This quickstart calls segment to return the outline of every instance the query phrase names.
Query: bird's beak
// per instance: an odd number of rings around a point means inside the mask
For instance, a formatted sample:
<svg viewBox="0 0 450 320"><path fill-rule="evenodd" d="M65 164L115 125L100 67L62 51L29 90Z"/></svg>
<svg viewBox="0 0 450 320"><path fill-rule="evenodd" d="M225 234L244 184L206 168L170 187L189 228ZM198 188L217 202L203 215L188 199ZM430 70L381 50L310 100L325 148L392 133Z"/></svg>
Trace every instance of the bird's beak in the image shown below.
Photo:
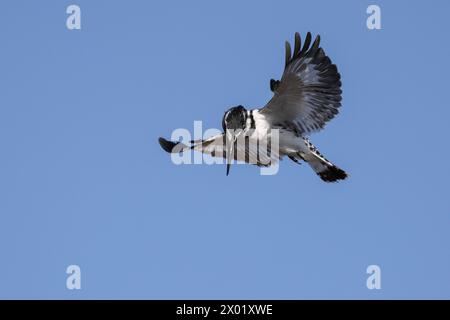
<svg viewBox="0 0 450 320"><path fill-rule="evenodd" d="M228 177L231 165L231 162L233 158L234 152L234 145L237 139L237 136L232 131L228 130L227 129L226 138L226 157L227 165L226 174Z"/></svg>

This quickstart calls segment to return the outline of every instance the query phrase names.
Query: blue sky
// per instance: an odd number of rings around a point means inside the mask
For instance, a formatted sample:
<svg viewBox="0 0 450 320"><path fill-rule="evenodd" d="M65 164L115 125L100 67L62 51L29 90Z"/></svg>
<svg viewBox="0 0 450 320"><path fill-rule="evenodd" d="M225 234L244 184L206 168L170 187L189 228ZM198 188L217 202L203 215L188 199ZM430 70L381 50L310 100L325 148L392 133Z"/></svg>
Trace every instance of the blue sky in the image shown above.
<svg viewBox="0 0 450 320"><path fill-rule="evenodd" d="M214 299L218 298L255 299L354 298L366 299L395 298L450 298L450 206L448 196L449 167L448 84L450 46L447 40L449 1L235 1L10 1L2 1L0 13L0 150L0 298L61 298ZM249 108L262 107L270 97L269 79L281 76L284 60L284 40L293 40L294 32L320 34L323 48L338 66L343 82L343 105L340 115L311 139L329 159L350 173L350 179L338 184L324 184L309 167L284 160L277 176L261 176L256 166L234 166L226 178L224 166L193 165L175 166L157 144L158 136L169 137L174 128L192 129L194 120L202 120L205 128L219 128L224 110L239 103ZM82 30L66 29L66 7L72 3L81 6ZM366 29L366 8L370 3L381 6L382 30ZM73 263L81 267L82 290L67 290L65 269ZM366 267L372 264L380 265L382 290L366 289Z"/></svg>

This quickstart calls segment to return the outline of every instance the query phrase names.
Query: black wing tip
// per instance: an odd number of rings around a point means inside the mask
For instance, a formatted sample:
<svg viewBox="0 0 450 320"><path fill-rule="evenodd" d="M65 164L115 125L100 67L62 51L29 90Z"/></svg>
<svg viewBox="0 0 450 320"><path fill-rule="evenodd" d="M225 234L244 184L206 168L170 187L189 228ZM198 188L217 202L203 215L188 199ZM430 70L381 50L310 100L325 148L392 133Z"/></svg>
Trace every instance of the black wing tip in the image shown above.
<svg viewBox="0 0 450 320"><path fill-rule="evenodd" d="M316 37L313 43L312 48L315 48L316 50L319 49L320 45L321 38L319 34L317 35L316 36Z"/></svg>
<svg viewBox="0 0 450 320"><path fill-rule="evenodd" d="M169 152L167 153L172 153L175 147L178 143L173 142L165 139L161 137L158 140L160 145L164 151Z"/></svg>
<svg viewBox="0 0 450 320"><path fill-rule="evenodd" d="M292 59L291 54L291 47L289 42L287 41L285 41L285 66L286 66L290 63Z"/></svg>
<svg viewBox="0 0 450 320"><path fill-rule="evenodd" d="M293 60L305 56L310 56L315 54L320 48L320 42L321 38L319 34L317 34L311 46L312 37L312 33L308 31L302 46L300 34L299 32L295 32L294 39L294 49L291 53L291 47L289 41L285 41L285 49L286 53L285 62L285 66L289 65Z"/></svg>

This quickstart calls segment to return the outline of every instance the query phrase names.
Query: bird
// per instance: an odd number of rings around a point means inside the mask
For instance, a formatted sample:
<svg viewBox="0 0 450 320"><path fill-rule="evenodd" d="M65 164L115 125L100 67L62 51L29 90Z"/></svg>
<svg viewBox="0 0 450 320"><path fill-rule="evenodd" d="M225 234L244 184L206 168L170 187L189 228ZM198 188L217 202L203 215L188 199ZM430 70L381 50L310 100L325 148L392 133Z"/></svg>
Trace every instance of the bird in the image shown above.
<svg viewBox="0 0 450 320"><path fill-rule="evenodd" d="M335 182L348 178L347 173L324 157L309 139L310 135L323 129L327 123L339 113L342 99L341 76L336 66L326 54L320 44L320 34L313 41L310 31L306 35L303 44L299 33L295 32L293 51L289 42L285 41L285 61L284 70L280 80L270 79L269 86L273 94L272 98L261 108L247 110L244 106L240 105L227 109L222 118L222 133L205 139L189 141L189 143L171 141L160 137L159 144L168 153L179 153L188 150L194 150L225 159L227 163L226 173L228 177L233 160L254 164L263 167L273 165L284 157L288 158L298 164L306 162L324 182ZM268 152L258 152L259 142L263 138L267 139L269 145L273 136L273 129L278 131L278 149L267 147Z"/></svg>

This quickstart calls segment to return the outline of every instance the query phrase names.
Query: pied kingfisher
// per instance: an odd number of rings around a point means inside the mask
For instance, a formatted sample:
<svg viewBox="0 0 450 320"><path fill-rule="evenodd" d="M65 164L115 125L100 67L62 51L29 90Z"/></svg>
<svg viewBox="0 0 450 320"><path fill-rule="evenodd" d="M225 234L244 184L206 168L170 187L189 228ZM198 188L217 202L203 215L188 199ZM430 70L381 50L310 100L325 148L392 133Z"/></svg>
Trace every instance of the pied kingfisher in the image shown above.
<svg viewBox="0 0 450 320"><path fill-rule="evenodd" d="M309 140L306 135L321 130L327 122L337 115L341 102L341 86L340 75L336 67L320 46L320 35L317 36L312 44L311 34L308 32L302 47L299 33L295 33L295 40L294 49L292 54L289 42L285 43L286 54L284 71L281 80L270 79L270 88L274 95L264 107L259 109L247 110L242 106L230 108L223 116L222 125L224 133L203 140L191 141L189 145L179 142L172 142L160 137L158 141L164 150L171 153L192 149L217 157L227 158L227 176L229 172L232 159L262 166L270 165L286 156L296 163L303 161L307 162L323 181L330 182L346 179L347 173L326 159ZM257 161L250 161L250 156L255 154L262 135L268 137L271 129L278 129L278 150L269 150L265 158L258 153ZM238 136L245 136L245 143L236 144Z"/></svg>

